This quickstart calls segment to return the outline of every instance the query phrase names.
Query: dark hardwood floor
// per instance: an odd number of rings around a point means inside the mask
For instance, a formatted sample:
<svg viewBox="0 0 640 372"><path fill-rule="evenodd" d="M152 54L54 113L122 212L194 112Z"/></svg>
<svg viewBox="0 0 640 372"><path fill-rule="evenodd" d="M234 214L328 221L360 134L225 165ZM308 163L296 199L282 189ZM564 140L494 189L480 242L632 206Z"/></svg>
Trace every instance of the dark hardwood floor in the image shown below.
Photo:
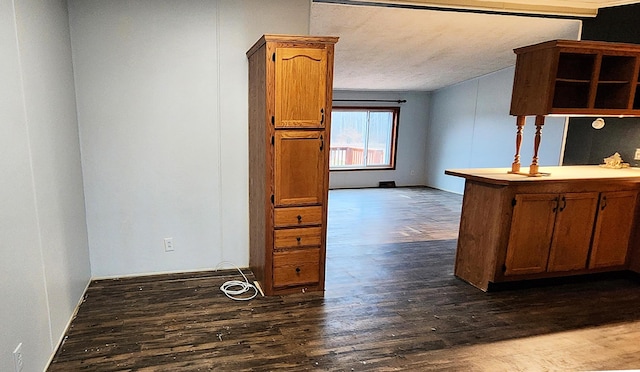
<svg viewBox="0 0 640 372"><path fill-rule="evenodd" d="M156 276L96 281L90 284L86 297L48 371L279 371L283 370L382 371L406 370L483 371L566 371L640 368L640 282L620 276L601 276L578 280L543 282L486 294L455 278L452 274L461 201L461 196L425 188L391 189L338 190L330 191L327 258L326 292L299 294L237 302L226 298L218 288L225 280L239 278L238 272L228 271Z"/></svg>

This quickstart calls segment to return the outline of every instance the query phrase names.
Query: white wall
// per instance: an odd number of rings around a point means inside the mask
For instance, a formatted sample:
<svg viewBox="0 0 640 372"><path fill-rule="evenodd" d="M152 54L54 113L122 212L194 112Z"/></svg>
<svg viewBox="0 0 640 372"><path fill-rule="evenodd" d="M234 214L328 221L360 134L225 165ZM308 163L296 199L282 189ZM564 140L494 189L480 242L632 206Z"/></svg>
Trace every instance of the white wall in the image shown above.
<svg viewBox="0 0 640 372"><path fill-rule="evenodd" d="M40 371L44 369L89 281L89 263L80 159L66 2L62 0L43 1L27 0L16 2L0 0L0 103L0 147L3 151L0 164L3 176L0 180L0 252L3 257L0 261L2 304L0 308L0 371L13 371L12 352L18 343L23 343L24 371Z"/></svg>
<svg viewBox="0 0 640 372"><path fill-rule="evenodd" d="M446 169L477 168L488 167L511 167L515 151L516 118L509 115L513 79L515 68L512 67L433 92L430 104L429 128L427 133L426 182L428 186L458 193L463 193L465 180L443 174ZM565 119L560 117L547 117L542 132L542 140L539 152L539 166L559 165L563 140ZM523 168L530 164L533 151L533 141L535 130L533 117L528 117L525 125L523 142L521 149L521 161Z"/></svg>
<svg viewBox="0 0 640 372"><path fill-rule="evenodd" d="M395 181L397 186L407 186L424 185L426 180L424 162L426 147L428 112L430 94L426 92L379 92L335 91L333 99L359 99L404 100L408 101L402 104L392 103L362 102L335 102L333 107L358 105L375 106L400 106L400 119L398 127L398 136L396 160L396 168L392 170L348 171L330 171L330 188L369 187L377 187L380 181Z"/></svg>
<svg viewBox="0 0 640 372"><path fill-rule="evenodd" d="M82 152L92 274L97 277L163 272L209 269L224 259L242 266L248 266L248 157L247 152L248 66L245 52L264 33L291 33L304 34L308 32L309 2L296 0L280 1L146 0L130 1L72 0L69 6ZM165 253L162 242L164 237L174 237L175 252Z"/></svg>
<svg viewBox="0 0 640 372"><path fill-rule="evenodd" d="M25 359L38 366L44 366L51 344L42 255L39 239L39 233L29 149L29 140L25 114L19 57L15 35L15 19L11 0L0 0L0 77L3 87L0 91L0 128L1 126L0 147L3 153L0 157L0 168L5 176L0 177L0 232L2 258L0 262L2 303L0 307L0 318L2 323L0 335L0 371L13 371L12 352L19 342L23 343Z"/></svg>
<svg viewBox="0 0 640 372"><path fill-rule="evenodd" d="M309 31L310 1L290 0L255 0L229 1L221 0L219 11L219 51L219 82L220 102L219 135L221 160L220 169L221 184L220 197L221 241L220 260L228 260L246 268L249 262L248 151L248 61L245 52L264 34L288 34L307 35Z"/></svg>

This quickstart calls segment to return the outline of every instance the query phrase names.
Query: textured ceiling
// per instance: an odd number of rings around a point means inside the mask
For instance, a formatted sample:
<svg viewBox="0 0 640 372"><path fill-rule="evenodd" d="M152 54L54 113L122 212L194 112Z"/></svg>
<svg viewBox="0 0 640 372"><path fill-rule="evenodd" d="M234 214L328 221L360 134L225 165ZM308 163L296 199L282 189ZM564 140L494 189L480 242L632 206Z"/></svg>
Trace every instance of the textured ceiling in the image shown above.
<svg viewBox="0 0 640 372"><path fill-rule="evenodd" d="M347 5L313 2L311 6L310 34L315 35L340 36L335 53L334 88L340 90L390 90L431 91L511 66L515 64L514 48L554 39L578 39L581 22L573 19L540 18L536 17L388 7Z"/></svg>

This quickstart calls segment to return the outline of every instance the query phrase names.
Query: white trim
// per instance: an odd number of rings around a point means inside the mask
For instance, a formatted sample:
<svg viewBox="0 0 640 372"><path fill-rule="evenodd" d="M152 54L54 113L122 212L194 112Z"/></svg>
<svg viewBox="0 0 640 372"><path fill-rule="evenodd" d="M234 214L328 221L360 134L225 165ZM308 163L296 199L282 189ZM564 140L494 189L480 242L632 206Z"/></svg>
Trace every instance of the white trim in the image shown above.
<svg viewBox="0 0 640 372"><path fill-rule="evenodd" d="M618 6L635 4L639 2L635 0L618 0L616 1L609 1L605 3L601 4L599 4L599 9L604 8Z"/></svg>
<svg viewBox="0 0 640 372"><path fill-rule="evenodd" d="M561 166L563 165L566 142L566 141L568 130L569 121L569 117L566 117L564 122L564 126L561 145L558 165Z"/></svg>
<svg viewBox="0 0 640 372"><path fill-rule="evenodd" d="M86 296L87 291L92 281L93 280L89 280L86 285L84 290L78 302L65 327L63 332L60 336L58 341L53 349L48 361L47 362L44 371L48 369L54 358L58 350L62 345L62 343L66 336L71 324L76 317L78 312L81 305L84 301Z"/></svg>
<svg viewBox="0 0 640 372"><path fill-rule="evenodd" d="M216 57L216 101L215 105L216 109L216 113L217 125L213 125L213 130L215 134L215 146L217 146L217 164L215 164L217 187L218 194L215 201L218 214L218 252L219 250L218 262L224 261L224 233L225 227L223 224L224 219L222 202L223 196L223 189L224 185L222 159L223 155L222 150L222 127L223 123L222 119L221 104L222 91L221 84L221 77L222 73L221 68L221 36L220 3L218 0L215 5L216 9L216 17L215 21L216 33L215 37Z"/></svg>
<svg viewBox="0 0 640 372"><path fill-rule="evenodd" d="M92 277L90 281L99 280L105 280L125 278L142 277L154 276L158 275L179 274L199 273L211 271L210 272L216 271L215 267L210 267L212 268L207 268L191 270L186 271L182 270L166 271L154 272L138 273L118 275L102 276ZM223 268L222 270L232 269L236 267L229 267L227 268ZM243 270L250 270L247 266L246 268L240 268Z"/></svg>

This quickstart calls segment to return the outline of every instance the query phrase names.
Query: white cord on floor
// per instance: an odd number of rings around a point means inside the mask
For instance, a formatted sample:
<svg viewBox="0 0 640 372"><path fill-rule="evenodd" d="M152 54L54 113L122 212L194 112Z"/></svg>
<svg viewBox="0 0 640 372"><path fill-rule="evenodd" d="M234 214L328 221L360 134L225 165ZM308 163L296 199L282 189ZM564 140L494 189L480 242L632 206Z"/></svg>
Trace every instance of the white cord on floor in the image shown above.
<svg viewBox="0 0 640 372"><path fill-rule="evenodd" d="M244 274L234 263L227 261L223 261L218 264L215 269L216 272L220 266L224 264L229 264L235 267L240 273L244 279L244 281L234 280L227 281L221 285L220 289L228 298L239 301L245 301L250 300L256 297L258 293L258 289L254 285L249 282L247 278ZM249 297L235 297L247 292L251 290L255 293Z"/></svg>

